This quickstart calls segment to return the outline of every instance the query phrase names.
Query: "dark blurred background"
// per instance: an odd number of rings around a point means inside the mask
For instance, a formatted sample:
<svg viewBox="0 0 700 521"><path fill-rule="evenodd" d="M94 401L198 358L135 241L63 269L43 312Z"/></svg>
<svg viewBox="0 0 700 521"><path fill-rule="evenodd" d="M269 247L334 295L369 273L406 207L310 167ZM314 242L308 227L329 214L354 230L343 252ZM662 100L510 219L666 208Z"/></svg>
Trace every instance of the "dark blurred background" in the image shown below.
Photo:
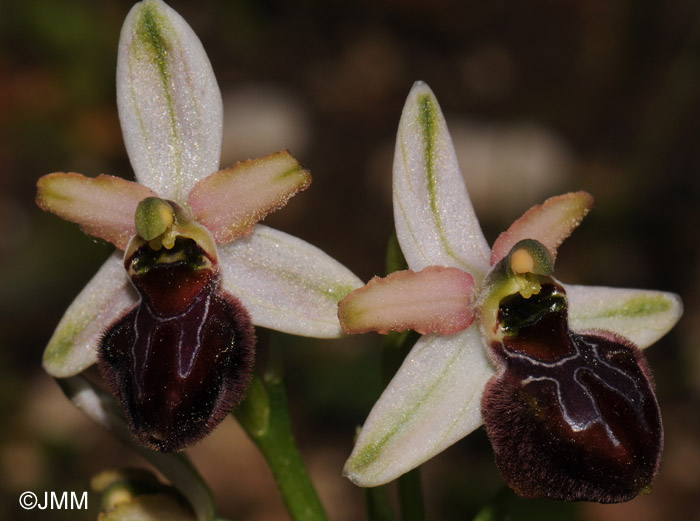
<svg viewBox="0 0 700 521"><path fill-rule="evenodd" d="M680 293L687 311L676 329L646 353L655 374L666 434L664 458L652 494L621 505L607 506L522 500L514 504L513 520L617 520L700 519L700 333L693 329L700 318L700 208L700 3L680 0L482 2L437 0L326 1L174 0L169 3L194 27L211 59L226 103L223 166L286 147L313 172L313 186L265 222L315 243L366 279L383 272L385 246L393 227L390 180L395 132L404 100L414 80L425 80L437 95L452 132L474 204L490 241L527 208L551 195L584 188L596 197L596 208L560 251L556 275L565 282L660 289ZM87 490L89 478L104 468L146 464L71 407L40 365L42 351L63 311L110 253L110 247L84 236L77 227L40 211L33 203L36 178L54 170L133 177L123 145L116 111L114 77L119 30L132 2L117 0L2 0L0 14L0 519L94 519L98 502L93 494L88 512L22 511L17 503L21 491ZM362 492L339 475L351 448L355 426L363 421L380 389L380 339L376 334L334 342L296 339L260 330L260 365L264 369L268 345L279 345L284 354L294 424L305 459L333 521L363 520ZM286 519L283 507L264 462L231 418L191 453L216 493L222 516L255 521ZM486 436L480 430L429 462L422 471L430 520L466 520L502 486Z"/></svg>

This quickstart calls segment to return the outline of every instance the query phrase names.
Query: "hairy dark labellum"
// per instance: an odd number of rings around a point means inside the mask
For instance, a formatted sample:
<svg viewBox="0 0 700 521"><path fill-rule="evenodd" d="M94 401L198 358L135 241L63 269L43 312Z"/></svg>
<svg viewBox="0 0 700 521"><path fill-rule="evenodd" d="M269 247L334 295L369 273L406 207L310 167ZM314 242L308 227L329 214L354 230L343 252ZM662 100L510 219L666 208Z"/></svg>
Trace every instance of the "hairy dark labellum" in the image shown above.
<svg viewBox="0 0 700 521"><path fill-rule="evenodd" d="M565 289L549 278L539 293L527 299L518 294L502 299L497 317L504 339L492 343L491 350L500 363L501 370L488 383L482 399L482 411L499 470L506 481L521 496L568 500L584 500L611 503L629 500L648 489L658 469L663 440L663 430L649 370L641 351L627 340L607 332L573 333L568 327Z"/></svg>
<svg viewBox="0 0 700 521"><path fill-rule="evenodd" d="M155 250L145 242L125 258L125 267L139 296L138 303L106 331L99 347L99 365L108 384L123 406L132 433L144 445L160 451L179 451L201 439L222 420L241 399L249 382L254 356L254 332L249 316L239 301L222 290L216 260L190 238L179 237L171 249L162 248Z"/></svg>

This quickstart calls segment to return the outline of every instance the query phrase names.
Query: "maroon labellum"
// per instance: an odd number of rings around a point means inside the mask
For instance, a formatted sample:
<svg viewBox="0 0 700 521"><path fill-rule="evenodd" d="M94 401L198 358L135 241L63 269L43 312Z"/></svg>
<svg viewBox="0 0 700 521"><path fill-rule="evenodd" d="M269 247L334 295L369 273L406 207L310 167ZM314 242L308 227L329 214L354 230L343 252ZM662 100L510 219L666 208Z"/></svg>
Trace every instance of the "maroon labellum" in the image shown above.
<svg viewBox="0 0 700 521"><path fill-rule="evenodd" d="M108 384L123 406L132 433L142 444L160 451L179 451L201 439L222 420L241 399L249 383L254 357L254 331L249 316L239 301L221 290L216 258L209 254L192 239L179 237L171 249L161 248L155 250L146 242L126 254L125 266L139 295L139 302L105 332L99 348L99 364Z"/></svg>
<svg viewBox="0 0 700 521"><path fill-rule="evenodd" d="M482 412L501 475L520 496L568 500L586 500L607 503L626 501L648 489L659 465L663 439L662 425L649 370L640 350L626 340L606 332L574 333L568 329L566 295L562 287L549 279L539 293L527 299L518 294L503 299L499 305L498 319L504 340L491 343L492 354L500 361L501 371L488 382L482 398Z"/></svg>

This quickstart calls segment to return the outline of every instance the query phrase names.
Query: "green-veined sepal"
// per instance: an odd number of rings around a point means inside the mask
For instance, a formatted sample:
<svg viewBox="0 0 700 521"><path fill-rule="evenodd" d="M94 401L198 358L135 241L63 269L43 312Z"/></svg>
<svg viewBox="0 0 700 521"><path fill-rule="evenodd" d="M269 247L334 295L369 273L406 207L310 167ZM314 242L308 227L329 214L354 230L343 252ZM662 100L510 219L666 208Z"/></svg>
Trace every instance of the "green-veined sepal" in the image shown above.
<svg viewBox="0 0 700 521"><path fill-rule="evenodd" d="M393 175L394 213L397 236L403 252L410 268L417 272L430 265L456 267L470 273L478 284L489 268L489 250L470 201L447 126L437 101L429 87L422 82L416 82L407 99L399 125L394 160Z"/></svg>
<svg viewBox="0 0 700 521"><path fill-rule="evenodd" d="M345 267L317 248L302 240L258 223L251 234L218 249L222 281L222 288L238 298L248 311L254 324L297 335L324 338L338 337L343 335L337 315L337 303L353 290L363 285L362 281Z"/></svg>
<svg viewBox="0 0 700 521"><path fill-rule="evenodd" d="M137 297L124 269L122 252L117 251L106 261L97 273L75 299L64 314L48 344L43 356L43 367L53 377L66 377L76 375L97 361L97 351L99 342L106 329L136 303Z"/></svg>
<svg viewBox="0 0 700 521"><path fill-rule="evenodd" d="M126 18L121 33L117 66L117 96L119 115L125 143L137 180L155 191L160 197L182 203L187 202L187 195L197 181L218 170L222 137L223 110L220 92L208 58L197 36L181 16L160 0L146 0L135 5Z"/></svg>
<svg viewBox="0 0 700 521"><path fill-rule="evenodd" d="M432 334L422 336L405 359L401 367L373 408L360 433L353 451L344 468L344 474L356 484L367 487L377 486L393 480L424 462L473 431L482 424L480 405L482 392L487 381L495 372L487 358L478 326L474 324L466 330L451 336Z"/></svg>
<svg viewBox="0 0 700 521"><path fill-rule="evenodd" d="M679 295L665 292L646 290L574 285L565 285L569 306L569 326L573 331L582 332L593 330L601 330L613 332L626 338L642 349L650 346L666 334L679 320L684 310Z"/></svg>

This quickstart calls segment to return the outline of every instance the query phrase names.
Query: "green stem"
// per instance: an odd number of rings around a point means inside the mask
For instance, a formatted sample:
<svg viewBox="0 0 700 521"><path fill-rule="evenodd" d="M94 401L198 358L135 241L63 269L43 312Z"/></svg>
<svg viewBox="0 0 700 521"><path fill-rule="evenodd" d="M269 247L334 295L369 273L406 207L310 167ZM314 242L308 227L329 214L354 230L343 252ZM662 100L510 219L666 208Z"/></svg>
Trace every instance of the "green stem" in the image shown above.
<svg viewBox="0 0 700 521"><path fill-rule="evenodd" d="M422 490L421 481L420 466L399 477L398 483L399 501L401 511L402 521L423 521L425 518L425 513Z"/></svg>
<svg viewBox="0 0 700 521"><path fill-rule="evenodd" d="M473 519L472 521L504 521L509 518L509 502L514 498L514 493L509 487L504 486L489 503L482 508Z"/></svg>
<svg viewBox="0 0 700 521"><path fill-rule="evenodd" d="M419 468L416 468L398 478L397 482L400 508L402 521L423 521L425 517L424 505ZM383 345L382 368L382 379L384 386L388 384L398 370L407 354L420 336L412 331L399 332L392 332L384 338ZM369 521L382 520L394 520L395 516L385 487L379 487L375 489L368 489L366 496L368 516ZM408 268L395 234L391 235L388 245L386 257L386 270L387 274Z"/></svg>
<svg viewBox="0 0 700 521"><path fill-rule="evenodd" d="M365 489L365 497L367 516L368 521L396 521L396 517L392 505L387 486L380 486Z"/></svg>
<svg viewBox="0 0 700 521"><path fill-rule="evenodd" d="M289 418L287 399L281 378L273 376L266 379L267 389L258 378L254 377L246 397L234 414L240 424L264 456L273 475L291 518L295 521L327 521L327 516L311 481L294 439Z"/></svg>
<svg viewBox="0 0 700 521"><path fill-rule="evenodd" d="M398 490L402 521L423 521L425 517L424 505L419 466L398 478ZM419 337L414 331L406 331L401 333L393 332L385 337L383 345L382 372L385 385L389 382L400 366L408 353Z"/></svg>

